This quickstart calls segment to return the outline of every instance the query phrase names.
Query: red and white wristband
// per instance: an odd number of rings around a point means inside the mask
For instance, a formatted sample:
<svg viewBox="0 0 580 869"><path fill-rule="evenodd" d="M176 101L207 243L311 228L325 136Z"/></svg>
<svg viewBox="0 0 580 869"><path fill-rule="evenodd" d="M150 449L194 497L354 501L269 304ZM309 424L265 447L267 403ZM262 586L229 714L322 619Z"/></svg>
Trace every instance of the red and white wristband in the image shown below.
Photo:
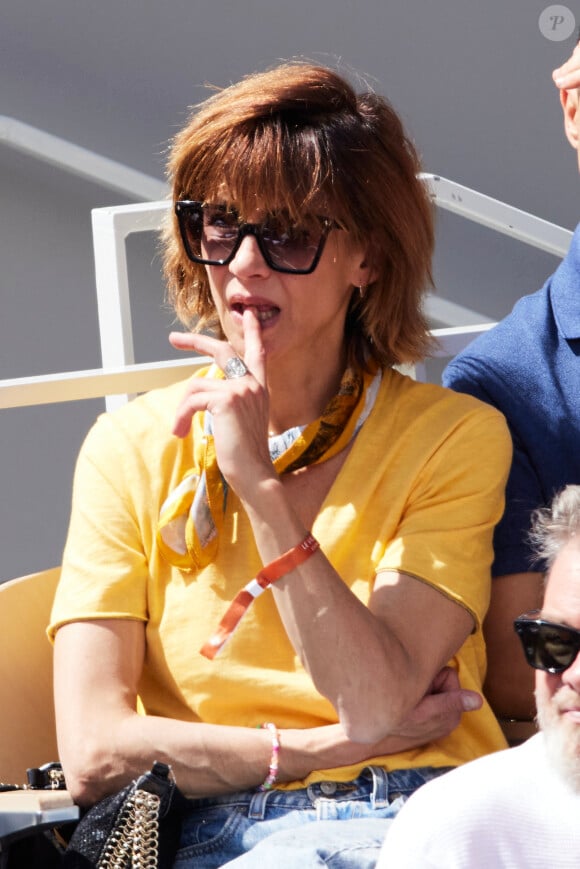
<svg viewBox="0 0 580 869"><path fill-rule="evenodd" d="M219 653L223 646L230 637L255 598L259 596L271 585L311 557L319 548L319 543L310 532L301 542L285 553L262 568L254 579L249 582L235 597L220 622L216 631L202 647L200 653L211 660Z"/></svg>

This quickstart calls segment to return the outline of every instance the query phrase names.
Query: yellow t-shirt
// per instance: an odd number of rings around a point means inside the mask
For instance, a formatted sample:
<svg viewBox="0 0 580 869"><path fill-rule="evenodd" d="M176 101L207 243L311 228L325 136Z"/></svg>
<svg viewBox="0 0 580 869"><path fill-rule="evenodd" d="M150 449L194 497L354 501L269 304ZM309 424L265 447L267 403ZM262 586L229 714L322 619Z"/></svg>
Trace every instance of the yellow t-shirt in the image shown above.
<svg viewBox="0 0 580 869"><path fill-rule="evenodd" d="M139 692L146 713L186 720L253 727L269 719L282 728L306 728L338 721L333 705L316 691L286 635L270 592L255 601L218 657L210 662L198 651L212 633L235 594L262 567L249 521L234 492L230 491L217 561L196 574L181 571L164 561L155 542L160 505L191 467L192 435L182 440L169 432L184 388L182 383L143 395L113 414L102 415L86 438L76 468L71 521L49 635L66 622L99 618L137 619L146 623L147 654ZM463 687L480 690L486 669L481 624L489 602L493 528L503 510L503 492L511 455L511 444L505 421L497 411L466 395L457 394L434 385L419 384L393 371L386 371L375 404L321 508L312 530L328 559L355 595L367 604L377 571L398 570L428 582L469 610L477 627L453 659ZM313 772L306 782L324 779L351 780L371 761L388 769L456 765L505 746L503 735L487 703L482 710L464 715L459 727L444 739L421 748L330 771Z"/></svg>

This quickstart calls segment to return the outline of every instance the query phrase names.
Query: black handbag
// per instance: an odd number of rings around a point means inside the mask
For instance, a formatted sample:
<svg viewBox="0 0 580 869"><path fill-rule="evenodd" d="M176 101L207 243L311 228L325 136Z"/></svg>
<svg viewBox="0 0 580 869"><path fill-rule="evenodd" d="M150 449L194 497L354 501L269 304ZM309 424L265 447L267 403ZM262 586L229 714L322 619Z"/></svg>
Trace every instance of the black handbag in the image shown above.
<svg viewBox="0 0 580 869"><path fill-rule="evenodd" d="M106 797L89 809L78 823L64 853L63 866L67 869L152 869L171 869L179 844L182 818L187 806L187 800L175 785L168 765L156 761L150 771L141 776L116 794Z"/></svg>

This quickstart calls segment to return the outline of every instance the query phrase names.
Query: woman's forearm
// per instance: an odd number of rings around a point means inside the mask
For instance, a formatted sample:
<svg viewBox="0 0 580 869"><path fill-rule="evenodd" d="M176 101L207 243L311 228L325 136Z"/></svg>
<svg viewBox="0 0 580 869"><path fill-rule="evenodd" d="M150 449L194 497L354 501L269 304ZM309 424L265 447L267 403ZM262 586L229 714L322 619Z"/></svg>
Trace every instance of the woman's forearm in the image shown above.
<svg viewBox="0 0 580 869"><path fill-rule="evenodd" d="M74 764L66 765L67 783L76 800L82 804L91 804L109 793L114 792L145 771L156 760L168 763L181 790L189 797L207 797L256 788L266 779L271 762L273 745L270 731L263 729L185 722L132 713L122 717L114 726L108 726L106 740L81 739L76 748ZM339 724L303 729L282 729L278 731L280 748L277 781L281 783L304 780L313 770L338 768L413 748L445 735L456 726L463 710L460 698L433 694L425 707L429 713L415 712L401 732L371 744L356 743L348 739Z"/></svg>

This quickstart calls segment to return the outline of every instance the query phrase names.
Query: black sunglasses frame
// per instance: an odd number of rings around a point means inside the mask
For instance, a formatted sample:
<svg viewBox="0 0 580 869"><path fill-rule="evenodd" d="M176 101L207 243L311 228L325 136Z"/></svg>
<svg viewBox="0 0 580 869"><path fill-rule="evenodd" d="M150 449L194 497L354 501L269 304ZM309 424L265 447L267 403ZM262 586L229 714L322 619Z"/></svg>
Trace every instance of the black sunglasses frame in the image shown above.
<svg viewBox="0 0 580 869"><path fill-rule="evenodd" d="M547 620L542 618L538 609L520 616L514 620L514 628L521 641L526 659L529 665L536 669L553 674L560 674L566 670L572 665L580 651L580 631L569 626ZM562 643L570 648L570 660L564 664L555 664L551 666L541 663L541 659L547 655L551 657L545 646L547 639L545 631L562 632L566 635Z"/></svg>
<svg viewBox="0 0 580 869"><path fill-rule="evenodd" d="M260 224L248 223L242 223L238 224L236 241L230 253L226 258L219 260L213 260L200 257L194 254L189 243L187 229L185 224L188 214L192 212L202 212L203 203L199 201L187 200L177 200L174 206L175 213L177 217L181 238L186 254L191 261L198 264L220 266L227 266L235 257L243 240L246 236L251 235L255 237L261 254L269 268L278 272L290 274L304 275L311 274L316 268L322 255L328 235L332 229L341 227L329 218L323 217L319 218L321 225L321 234L313 261L309 267L304 269L288 268L275 263L271 258L266 246L263 236L263 228Z"/></svg>

